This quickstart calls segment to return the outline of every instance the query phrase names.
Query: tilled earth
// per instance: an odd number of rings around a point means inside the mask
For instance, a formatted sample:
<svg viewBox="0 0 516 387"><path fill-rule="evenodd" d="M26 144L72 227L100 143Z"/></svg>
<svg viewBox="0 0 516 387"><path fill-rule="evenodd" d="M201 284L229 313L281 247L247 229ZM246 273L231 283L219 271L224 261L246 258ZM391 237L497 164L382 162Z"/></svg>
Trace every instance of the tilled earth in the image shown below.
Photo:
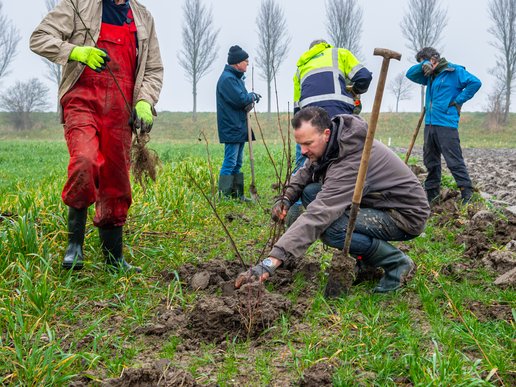
<svg viewBox="0 0 516 387"><path fill-rule="evenodd" d="M488 149L464 148L463 153L470 176L476 189L486 194L490 195L492 200L502 201L501 204L516 205L516 148L510 149ZM412 154L422 159L422 148L414 148ZM443 174L449 173L443 159ZM406 150L404 149L398 149L403 154Z"/></svg>
<svg viewBox="0 0 516 387"><path fill-rule="evenodd" d="M282 315L288 315L293 330L300 331L307 328L303 326L302 320L322 277L320 263L313 258L304 257L295 268L278 270L272 278L268 289L259 283L251 283L238 290L234 290L233 281L242 268L238 263L217 259L196 265L186 264L179 268L178 272L184 291L197 296L193 302L182 307L170 307L165 298L156 310L154 319L134 332L145 344L146 351L142 351L135 360L135 367L126 369L120 378L103 380L100 385L111 386L144 386L151 385L174 386L197 386L199 382L186 370L192 357L201 355L203 343L210 343L216 346L215 357L217 351L224 352L228 341L251 341L250 349L246 359L250 364L256 350L274 334L274 322ZM443 189L440 202L432 207L437 224L456 232L456 243L465 245L464 258L459 262L443 267L441 273L459 281L468 279L473 269L482 266L496 274L494 285L504 288L516 286L516 214L511 206L516 206L516 150L465 149L464 153L471 176L477 189L486 197L490 197L492 205L487 206L480 202L475 202L468 206L467 212L461 209L458 192ZM334 369L339 366L338 359L316 364L306 370L300 379L294 380L280 373L275 385L331 386ZM513 317L510 305L498 304L487 305L472 299L466 307L481 321L499 320L512 321ZM153 360L161 350L163 344L170 335L180 337L181 341L177 348L173 363L166 359ZM297 274L304 276L310 284L293 303L287 296L295 288L294 278ZM352 283L377 278L379 273L375 271L362 278L351 275L347 276L346 289L351 288ZM161 280L172 283L178 279L173 271L166 271L161 274ZM256 375L243 373L235 383L244 385ZM74 381L72 385L81 386L90 384L89 379L84 377ZM424 173L420 173L419 178L424 180ZM205 373L209 374L211 370L206 368Z"/></svg>

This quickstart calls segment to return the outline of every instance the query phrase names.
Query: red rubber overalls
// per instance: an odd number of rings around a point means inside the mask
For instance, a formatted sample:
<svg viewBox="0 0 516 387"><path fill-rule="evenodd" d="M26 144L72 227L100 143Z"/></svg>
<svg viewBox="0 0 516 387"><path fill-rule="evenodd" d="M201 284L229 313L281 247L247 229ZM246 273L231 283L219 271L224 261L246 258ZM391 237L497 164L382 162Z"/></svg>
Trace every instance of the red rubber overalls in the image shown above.
<svg viewBox="0 0 516 387"><path fill-rule="evenodd" d="M63 108L65 136L70 156L68 171L68 179L63 189L62 198L65 204L76 209L86 208L95 202L96 213L93 223L99 227L121 226L126 222L127 213L132 201L129 176L130 160L130 150L132 133L129 124L130 113L120 92L108 70L97 73L86 66L81 76L73 88L62 97L61 103ZM106 50L111 58L109 65L131 107L134 87L137 60L136 29L135 22L121 26L102 23L97 46ZM130 9L127 18L134 19Z"/></svg>

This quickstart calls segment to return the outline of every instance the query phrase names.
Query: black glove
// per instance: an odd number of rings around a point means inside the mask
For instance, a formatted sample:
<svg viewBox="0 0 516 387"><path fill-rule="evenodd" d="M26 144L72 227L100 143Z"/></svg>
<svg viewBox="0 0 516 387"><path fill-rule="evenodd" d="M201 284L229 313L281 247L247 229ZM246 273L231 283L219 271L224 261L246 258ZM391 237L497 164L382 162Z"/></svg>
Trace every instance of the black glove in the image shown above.
<svg viewBox="0 0 516 387"><path fill-rule="evenodd" d="M289 208L290 208L291 204L290 200L285 197L281 197L276 200L276 201L273 206L271 212L271 217L273 221L277 222L284 219L285 215L283 212L288 212Z"/></svg>
<svg viewBox="0 0 516 387"><path fill-rule="evenodd" d="M261 99L261 95L254 92L252 92L250 93L253 99L253 102L258 103L259 103L260 99Z"/></svg>
<svg viewBox="0 0 516 387"><path fill-rule="evenodd" d="M434 67L431 62L427 61L423 63L422 68L423 73L425 77L430 77L432 74L433 76L434 68Z"/></svg>

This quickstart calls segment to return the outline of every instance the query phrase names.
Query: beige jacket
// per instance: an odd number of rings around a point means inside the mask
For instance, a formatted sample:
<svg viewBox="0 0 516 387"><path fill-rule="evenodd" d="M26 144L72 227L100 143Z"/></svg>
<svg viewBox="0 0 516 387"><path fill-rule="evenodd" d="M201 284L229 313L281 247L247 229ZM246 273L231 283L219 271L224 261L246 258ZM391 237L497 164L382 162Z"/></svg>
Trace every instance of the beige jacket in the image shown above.
<svg viewBox="0 0 516 387"><path fill-rule="evenodd" d="M68 90L70 90L80 77L85 67L82 63L67 60L74 46L93 46L99 37L102 18L102 0L62 0L58 4L42 21L33 32L30 39L30 49L34 52L53 62L64 66L62 79L59 88L59 101ZM145 100L153 106L157 103L162 86L163 76L163 67L153 18L146 8L136 0L130 0L131 7L137 29L138 49L138 60L133 99L134 103L140 100ZM81 18L89 29L95 41L92 41L83 24ZM72 5L72 1L80 15L80 19Z"/></svg>
<svg viewBox="0 0 516 387"><path fill-rule="evenodd" d="M367 132L367 123L356 115L338 115L333 118L333 132L331 144L335 144L333 156L327 158L328 162L327 167L318 172L319 163L308 160L292 177L284 195L292 204L299 198L305 186L313 182L322 182L322 189L306 210L287 230L274 246L269 255L284 261L300 258L309 246L319 238L329 226L350 208L357 176ZM425 192L419 180L396 154L378 141L374 140L361 202L361 206L378 209L388 213L400 229L414 236L418 235L424 230L430 211Z"/></svg>

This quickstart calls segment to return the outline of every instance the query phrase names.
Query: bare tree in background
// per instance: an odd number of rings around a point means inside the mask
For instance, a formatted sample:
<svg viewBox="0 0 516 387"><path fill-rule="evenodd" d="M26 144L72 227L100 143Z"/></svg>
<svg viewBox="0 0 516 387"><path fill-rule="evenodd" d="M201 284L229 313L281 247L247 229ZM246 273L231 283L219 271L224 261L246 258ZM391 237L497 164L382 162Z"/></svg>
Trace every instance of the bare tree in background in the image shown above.
<svg viewBox="0 0 516 387"><path fill-rule="evenodd" d="M32 78L26 82L17 81L15 85L6 90L0 97L0 109L9 112L9 118L16 129L21 130L32 128L33 124L31 117L31 113L45 110L49 107L48 98L49 89L40 81L36 78Z"/></svg>
<svg viewBox="0 0 516 387"><path fill-rule="evenodd" d="M398 112L399 103L400 101L410 99L411 95L411 90L413 83L406 78L405 74L406 73L402 72L398 74L392 79L388 86L388 90L393 94L396 100L396 107L395 111Z"/></svg>
<svg viewBox="0 0 516 387"><path fill-rule="evenodd" d="M21 38L19 33L12 21L8 19L6 15L4 15L2 9L3 5L0 0L0 79L7 74L9 65L10 65L16 54L18 44Z"/></svg>
<svg viewBox="0 0 516 387"><path fill-rule="evenodd" d="M363 18L363 11L359 4L358 0L328 0L326 6L327 32L333 44L337 47L345 48L352 52L355 56L360 57L361 46L360 42L361 38Z"/></svg>
<svg viewBox="0 0 516 387"><path fill-rule="evenodd" d="M488 6L488 13L493 25L487 31L494 37L494 41L490 44L497 50L496 61L496 66L492 71L497 81L494 92L490 95L495 108L491 113L496 113L496 124L507 125L511 102L511 95L514 89L513 85L516 74L516 0L491 0Z"/></svg>
<svg viewBox="0 0 516 387"><path fill-rule="evenodd" d="M447 24L446 10L440 7L439 0L409 0L408 9L401 22L401 29L403 35L408 41L407 47L413 52L414 56L421 49L425 47L433 47L439 50L436 46L439 44L443 31ZM421 88L421 112L424 107L424 85Z"/></svg>
<svg viewBox="0 0 516 387"><path fill-rule="evenodd" d="M267 83L267 97L268 99L267 110L269 114L271 111L271 84L281 64L286 57L289 47L292 38L288 35L286 21L283 10L274 0L263 0L256 20L259 36L259 43L256 62L260 75Z"/></svg>
<svg viewBox="0 0 516 387"><path fill-rule="evenodd" d="M192 82L193 106L193 120L197 120L197 85L200 79L209 72L210 68L214 62L218 48L216 44L219 30L214 30L212 9L202 4L200 0L185 0L183 7L184 22L182 27L183 47L178 56L179 64L184 70L187 77Z"/></svg>

